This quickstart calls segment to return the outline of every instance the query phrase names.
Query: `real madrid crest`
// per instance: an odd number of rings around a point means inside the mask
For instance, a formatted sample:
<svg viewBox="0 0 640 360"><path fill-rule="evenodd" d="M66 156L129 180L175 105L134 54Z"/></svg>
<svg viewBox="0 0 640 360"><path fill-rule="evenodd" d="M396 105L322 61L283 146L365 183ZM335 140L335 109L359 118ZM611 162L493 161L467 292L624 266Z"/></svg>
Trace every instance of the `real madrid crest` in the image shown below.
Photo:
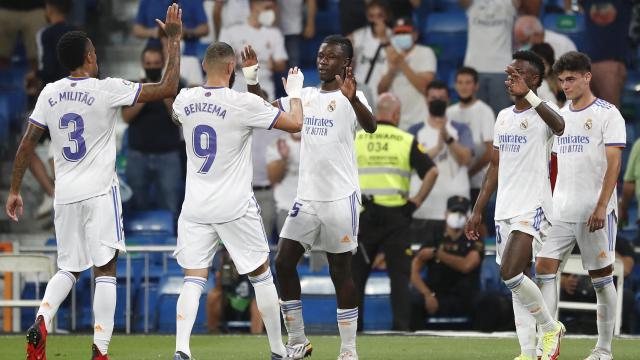
<svg viewBox="0 0 640 360"><path fill-rule="evenodd" d="M333 112L336 108L336 102L335 100L331 100L331 101L328 105L327 109L329 112Z"/></svg>
<svg viewBox="0 0 640 360"><path fill-rule="evenodd" d="M592 123L592 119L588 118L584 125L585 130L589 130L591 129L593 125Z"/></svg>
<svg viewBox="0 0 640 360"><path fill-rule="evenodd" d="M528 122L526 118L525 120L524 120L520 123L520 127L522 130L526 130L528 127Z"/></svg>

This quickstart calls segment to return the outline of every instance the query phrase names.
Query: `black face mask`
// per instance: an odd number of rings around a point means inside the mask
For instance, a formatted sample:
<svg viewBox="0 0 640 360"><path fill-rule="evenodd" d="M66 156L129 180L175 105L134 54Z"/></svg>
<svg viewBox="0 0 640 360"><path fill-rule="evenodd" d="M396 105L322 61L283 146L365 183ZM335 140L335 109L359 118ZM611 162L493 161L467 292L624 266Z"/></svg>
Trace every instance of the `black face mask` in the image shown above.
<svg viewBox="0 0 640 360"><path fill-rule="evenodd" d="M145 73L147 80L154 82L158 82L161 79L162 75L162 68L145 68Z"/></svg>
<svg viewBox="0 0 640 360"><path fill-rule="evenodd" d="M470 96L465 98L461 97L459 98L460 102L464 104L468 104L473 100L473 96Z"/></svg>
<svg viewBox="0 0 640 360"><path fill-rule="evenodd" d="M428 109L430 114L435 117L441 117L445 114L447 106L447 102L443 100L439 99L434 99L436 100L429 101L428 104Z"/></svg>
<svg viewBox="0 0 640 360"><path fill-rule="evenodd" d="M232 71L231 76L230 74L229 84L229 88L232 88L234 84L235 80L235 71Z"/></svg>

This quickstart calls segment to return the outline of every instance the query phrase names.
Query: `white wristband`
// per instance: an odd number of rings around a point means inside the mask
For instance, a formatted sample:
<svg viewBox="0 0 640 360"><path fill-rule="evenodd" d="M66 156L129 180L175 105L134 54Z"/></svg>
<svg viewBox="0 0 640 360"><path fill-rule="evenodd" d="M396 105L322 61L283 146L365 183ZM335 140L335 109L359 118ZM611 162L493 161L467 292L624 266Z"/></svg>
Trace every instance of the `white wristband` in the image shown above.
<svg viewBox="0 0 640 360"><path fill-rule="evenodd" d="M542 101L532 90L528 90L530 91L525 95L525 98L534 109L542 103Z"/></svg>
<svg viewBox="0 0 640 360"><path fill-rule="evenodd" d="M242 69L247 85L257 85L258 83L258 74L259 64L257 64L247 67L243 67Z"/></svg>
<svg viewBox="0 0 640 360"><path fill-rule="evenodd" d="M298 73L294 74L290 73L287 78L286 87L285 89L287 94L290 98L301 98L301 93L303 86L304 76L301 70L298 70Z"/></svg>

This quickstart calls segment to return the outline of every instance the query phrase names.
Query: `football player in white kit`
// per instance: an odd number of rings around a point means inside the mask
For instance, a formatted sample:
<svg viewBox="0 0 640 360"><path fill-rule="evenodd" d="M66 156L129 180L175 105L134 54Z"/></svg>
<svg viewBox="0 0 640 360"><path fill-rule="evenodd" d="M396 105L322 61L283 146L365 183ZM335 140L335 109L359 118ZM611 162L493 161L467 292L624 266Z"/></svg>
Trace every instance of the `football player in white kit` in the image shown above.
<svg viewBox="0 0 640 360"><path fill-rule="evenodd" d="M556 313L558 299L556 277L560 264L571 252L577 242L580 249L583 267L589 272L597 299L597 318L598 340L595 348L586 360L612 360L611 345L614 331L616 302L616 290L614 286L612 273L615 260L615 246L617 227L617 203L616 184L621 165L621 149L625 147L626 137L625 121L615 106L594 96L590 90L591 72L591 61L587 55L577 52L569 52L560 57L553 66L563 90L571 104L568 109L561 112L566 124L564 134L554 138L553 150L557 156L558 172L553 195L554 222L536 262L536 277L545 299L547 307L552 314Z"/></svg>
<svg viewBox="0 0 640 360"><path fill-rule="evenodd" d="M483 210L496 188L498 192L495 213L497 255L496 260L500 265L501 277L511 291L517 332L522 352L516 359L521 360L532 360L536 358L536 321L543 331L543 360L558 359L560 340L564 333L564 326L555 320L546 308L540 290L530 278L531 264L550 225L551 193L548 168L551 141L553 134L562 135L565 126L562 117L557 113L554 105L542 102L534 92L540 86L544 72L544 65L541 58L529 51L518 51L513 56L513 61L507 69L508 77L506 84L509 92L515 99L515 105L504 109L497 116L494 133L494 151L492 161L483 181L482 187L471 217L467 223L466 234L471 239L479 240L478 227L481 223Z"/></svg>
<svg viewBox="0 0 640 360"><path fill-rule="evenodd" d="M343 36L331 35L324 39L317 53L317 66L321 82L320 88L307 87L302 90L304 121L301 144L299 182L296 199L282 229L276 266L281 298L281 307L289 337L287 344L289 355L296 360L311 354L312 347L305 335L302 314L301 291L296 265L307 249L326 251L331 275L337 297L337 319L341 340L341 349L338 359L358 359L355 340L356 336L358 312L358 298L351 274L351 255L357 248L357 236L360 201L360 193L354 147L355 132L358 124L369 133L376 132L376 121L362 92L356 90L356 83L350 66L353 54L352 42ZM257 70L251 62L245 62L243 69L249 85L249 91L259 94L259 86L253 77ZM283 111L290 111L289 98L283 98L276 101ZM242 57L256 57L249 52Z"/></svg>
<svg viewBox="0 0 640 360"><path fill-rule="evenodd" d="M254 288L258 308L266 328L271 350L271 359L283 359L287 353L282 340L278 296L269 266L269 247L258 205L252 191L252 168L251 150L253 129L280 129L292 133L299 132L302 127L302 106L300 100L304 76L296 69L291 69L285 87L289 96L287 104L292 110L286 113L252 93L241 93L231 89L234 79L235 57L233 48L226 43L216 42L207 48L203 62L207 78L206 85L182 90L173 103L173 119L181 125L187 149L187 174L185 198L178 222L178 238L175 253L178 262L185 272L184 284L177 303L177 327L175 360L191 359L189 340L198 309L200 297L204 289L217 245L223 242L240 274L247 274Z"/></svg>
<svg viewBox="0 0 640 360"><path fill-rule="evenodd" d="M168 37L168 62L164 75L159 83L139 84L116 78L97 79L98 71L97 58L94 46L85 33L74 31L63 34L57 45L57 53L62 65L70 71L70 76L47 85L39 96L14 162L11 187L6 206L7 215L16 222L23 213L23 204L20 194L21 183L38 140L47 128L50 132L54 151L55 181L55 224L59 270L49 281L35 322L27 334L27 360L46 360L46 337L52 326L52 319L74 285L80 273L92 267L95 277L95 288L93 308L95 321L92 359L108 359L107 352L113 329L116 303L116 259L119 251L125 251L118 180L115 171L116 147L114 130L120 108L140 102L158 101L176 94L179 80L180 42L182 32L181 11L175 3L168 8L165 23L156 20Z"/></svg>

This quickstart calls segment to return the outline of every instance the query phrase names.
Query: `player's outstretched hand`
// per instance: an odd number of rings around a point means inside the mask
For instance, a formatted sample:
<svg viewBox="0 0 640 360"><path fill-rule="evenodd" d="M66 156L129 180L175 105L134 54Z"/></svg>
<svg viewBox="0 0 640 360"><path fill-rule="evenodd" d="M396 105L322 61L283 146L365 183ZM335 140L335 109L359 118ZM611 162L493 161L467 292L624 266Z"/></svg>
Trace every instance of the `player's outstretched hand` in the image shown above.
<svg viewBox="0 0 640 360"><path fill-rule="evenodd" d="M20 194L12 194L10 193L7 200L6 207L6 213L10 219L18 223L18 218L23 216L23 201Z"/></svg>
<svg viewBox="0 0 640 360"><path fill-rule="evenodd" d="M465 225L465 234L467 238L474 241L478 241L480 239L480 235L478 229L482 221L482 215L477 213L473 212Z"/></svg>
<svg viewBox="0 0 640 360"><path fill-rule="evenodd" d="M298 67L290 68L287 79L282 78L283 84L286 92L289 97L294 98L301 98L301 92L303 87L304 77L303 73Z"/></svg>
<svg viewBox="0 0 640 360"><path fill-rule="evenodd" d="M168 7L165 21L164 23L158 19L154 19L158 25L165 33L170 39L181 39L182 35L182 9L178 5L174 3Z"/></svg>
<svg viewBox="0 0 640 360"><path fill-rule="evenodd" d="M350 101L354 100L356 93L357 84L354 75L353 77L352 67L346 67L346 76L344 80L338 75L335 76L337 82L343 95Z"/></svg>
<svg viewBox="0 0 640 360"><path fill-rule="evenodd" d="M257 54L251 45L246 45L242 51L241 54L241 58L242 62L241 64L242 68L253 66L258 64Z"/></svg>
<svg viewBox="0 0 640 360"><path fill-rule="evenodd" d="M600 229L604 228L606 213L606 208L596 207L596 208L591 215L588 220L587 224L590 232L594 232Z"/></svg>
<svg viewBox="0 0 640 360"><path fill-rule="evenodd" d="M505 71L509 75L505 83L510 94L517 96L525 96L530 90L522 76L514 67L508 66Z"/></svg>

